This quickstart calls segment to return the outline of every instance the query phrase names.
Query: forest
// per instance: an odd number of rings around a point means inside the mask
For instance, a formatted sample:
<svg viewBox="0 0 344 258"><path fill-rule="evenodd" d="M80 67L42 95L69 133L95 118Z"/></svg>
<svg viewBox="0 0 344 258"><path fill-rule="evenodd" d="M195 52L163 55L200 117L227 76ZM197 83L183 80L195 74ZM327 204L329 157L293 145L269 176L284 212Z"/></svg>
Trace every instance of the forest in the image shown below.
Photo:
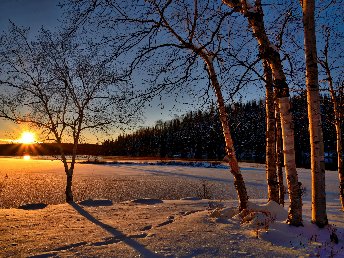
<svg viewBox="0 0 344 258"><path fill-rule="evenodd" d="M155 126L145 127L131 133L123 134L112 140L107 140L102 143L102 155L155 157L184 158L222 160L225 156L224 142L221 125L219 121L218 113L212 104L206 111L192 111L168 121L157 120ZM245 103L236 102L226 107L231 121L231 127L236 154L240 161L258 162L265 163L265 152L266 144L265 139L266 117L264 100L252 100ZM307 111L307 103L305 93L291 97L291 106L294 119L296 160L297 166L310 167L309 157L310 153L309 134ZM321 100L321 106L324 138L325 160L327 169L336 169L337 160L336 153L336 135L333 118L333 106L328 95L322 95ZM340 95L338 101L343 109L344 97Z"/></svg>
<svg viewBox="0 0 344 258"><path fill-rule="evenodd" d="M9 144L0 144L0 156L22 156L26 155L35 156L60 156L60 146L55 143L41 143L29 144L11 143ZM79 144L77 152L78 155L89 155L96 156L101 155L102 149L100 145L94 144ZM73 145L70 143L64 143L60 145L66 155L72 155L73 151Z"/></svg>

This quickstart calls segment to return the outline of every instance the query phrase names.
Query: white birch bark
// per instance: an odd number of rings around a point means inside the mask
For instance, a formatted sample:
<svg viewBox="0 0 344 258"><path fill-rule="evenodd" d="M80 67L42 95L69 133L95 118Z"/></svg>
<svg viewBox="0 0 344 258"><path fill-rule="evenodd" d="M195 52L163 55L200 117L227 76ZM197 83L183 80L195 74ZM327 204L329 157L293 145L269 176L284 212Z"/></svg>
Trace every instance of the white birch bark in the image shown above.
<svg viewBox="0 0 344 258"><path fill-rule="evenodd" d="M324 150L320 105L320 99L318 79L317 54L314 13L315 7L315 0L303 0L301 2L303 14L304 38L304 44L306 64L306 77L307 99L309 126L311 154L311 167L312 189L312 222L316 224L320 227L323 227L328 224L326 209L325 175Z"/></svg>
<svg viewBox="0 0 344 258"><path fill-rule="evenodd" d="M266 93L266 175L268 187L268 200L271 200L280 203L279 196L279 190L277 178L276 165L276 133L275 112L274 97L273 84L273 80L271 70L267 61L263 61L265 81Z"/></svg>
<svg viewBox="0 0 344 258"><path fill-rule="evenodd" d="M275 103L276 109L276 160L276 165L278 178L279 188L279 204L283 205L284 207L285 190L284 186L282 164L283 154L282 152L283 148L282 131L281 124L280 111L278 107L277 103Z"/></svg>
<svg viewBox="0 0 344 258"><path fill-rule="evenodd" d="M250 7L249 10L246 0L237 1L229 0L222 0L224 4L240 12L246 17L259 46L259 50L261 58L269 63L274 80L274 85L276 89L276 95L281 114L283 142L284 164L287 178L288 190L290 202L287 223L296 226L302 225L302 202L301 197L300 184L298 181L298 176L295 163L294 134L294 130L292 120L292 116L290 111L289 94L289 89L284 72L280 56L277 49L270 41L266 33L265 27L263 19L264 15L260 0L256 0L254 8ZM254 12L250 11L254 9Z"/></svg>
<svg viewBox="0 0 344 258"><path fill-rule="evenodd" d="M225 104L221 90L214 67L213 63L211 59L207 54L202 52L201 55L206 64L207 68L214 91L215 92L218 106L220 120L222 125L223 133L225 139L226 153L228 157L229 161L230 171L234 177L234 184L237 192L239 203L239 210L247 209L247 205L248 197L246 188L243 177L240 170L236 156L230 130L228 118L228 114L225 107Z"/></svg>

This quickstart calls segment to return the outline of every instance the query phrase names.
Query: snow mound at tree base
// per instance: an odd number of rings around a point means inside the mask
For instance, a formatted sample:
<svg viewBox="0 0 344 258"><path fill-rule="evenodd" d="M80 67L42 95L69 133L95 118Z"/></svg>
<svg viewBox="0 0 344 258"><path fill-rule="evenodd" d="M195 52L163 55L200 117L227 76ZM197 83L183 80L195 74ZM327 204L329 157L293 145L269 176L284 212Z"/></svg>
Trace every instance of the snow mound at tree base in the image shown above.
<svg viewBox="0 0 344 258"><path fill-rule="evenodd" d="M281 220L286 220L288 214L284 207L273 201L271 201L266 204L260 205L250 202L248 202L248 208L241 211L241 212L236 208L218 208L213 210L210 215L211 217L223 219L233 219L237 220L242 224L246 224L253 225L265 223L267 219L270 221L275 221L276 219Z"/></svg>
<svg viewBox="0 0 344 258"><path fill-rule="evenodd" d="M343 229L337 230L336 226L328 225L323 228L319 228L318 226L307 221L303 222L304 227L295 227L288 225L283 221L276 221L270 225L269 230L261 233L260 236L261 239L268 241L275 245L297 249L305 248L307 246L313 246L315 250L313 255L319 257L344 257L342 256L335 256L344 254L344 233Z"/></svg>
<svg viewBox="0 0 344 258"><path fill-rule="evenodd" d="M226 220L230 223L235 223L240 224L242 229L246 230L246 234L269 242L273 245L295 249L308 249L311 256L322 257L344 257L344 230L341 228L337 229L334 225L329 225L323 228L321 228L307 221L303 221L303 227L297 227L286 224L288 214L287 209L272 200L266 204L256 204L249 201L248 208L239 212L237 208L217 208L210 213L210 217L217 219L217 222Z"/></svg>

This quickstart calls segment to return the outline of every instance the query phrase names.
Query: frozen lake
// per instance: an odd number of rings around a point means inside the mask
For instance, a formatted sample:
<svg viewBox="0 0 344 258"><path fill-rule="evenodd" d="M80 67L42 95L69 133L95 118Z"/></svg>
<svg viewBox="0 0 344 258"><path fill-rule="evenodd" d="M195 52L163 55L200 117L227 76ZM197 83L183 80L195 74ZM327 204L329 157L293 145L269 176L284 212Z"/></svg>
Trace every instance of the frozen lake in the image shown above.
<svg viewBox="0 0 344 258"><path fill-rule="evenodd" d="M145 161L135 161L135 163L99 164L76 164L73 189L76 201L91 198L103 198L113 200L117 202L139 198L178 199L191 196L204 197L204 189L207 190L208 197L215 199L236 199L236 194L233 184L233 178L228 168L214 168L167 165L141 164ZM64 203L64 198L65 177L62 162L57 160L41 160L33 159L27 160L20 158L0 158L0 204L2 208L16 207L24 203L41 202L51 204ZM263 199L267 197L267 189L265 175L265 168L264 164L240 163L241 168L247 187L248 195L253 199ZM340 207L338 193L338 174L334 171L326 171L327 200ZM310 201L310 169L298 169L299 179L305 189L304 200Z"/></svg>

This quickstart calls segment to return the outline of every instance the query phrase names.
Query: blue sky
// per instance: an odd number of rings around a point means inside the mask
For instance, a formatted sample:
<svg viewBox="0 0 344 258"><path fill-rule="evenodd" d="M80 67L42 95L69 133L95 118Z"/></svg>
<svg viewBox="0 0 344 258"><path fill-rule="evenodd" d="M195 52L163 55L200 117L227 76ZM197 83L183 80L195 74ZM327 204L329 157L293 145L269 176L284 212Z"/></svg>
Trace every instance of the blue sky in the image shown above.
<svg viewBox="0 0 344 258"><path fill-rule="evenodd" d="M47 28L53 28L57 26L61 14L60 10L56 5L59 1L47 0L0 0L0 32L6 31L9 26L9 20L20 26L25 26L30 27L33 32L39 30L43 25ZM18 125L4 120L0 120L0 140L14 139L20 136L21 132L30 129L23 125Z"/></svg>
<svg viewBox="0 0 344 258"><path fill-rule="evenodd" d="M57 5L59 1L49 0L0 0L0 32L6 31L9 25L9 20L20 26L30 27L33 36L42 26L48 29L54 29L59 25L59 21L62 17L62 11ZM174 116L183 114L187 111L195 109L199 107L199 105L195 104L199 100L196 98L189 98L183 92L180 101L173 95L166 94L156 98L148 105L146 110L144 113L144 125L153 125L158 119L166 120L174 118ZM23 125L15 125L7 121L1 120L0 127L0 139L14 139L23 129ZM136 78L134 83L140 84L140 78ZM184 105L183 102L189 103ZM90 140L95 142L95 139Z"/></svg>
<svg viewBox="0 0 344 258"><path fill-rule="evenodd" d="M2 31L7 29L10 20L19 25L24 26L29 26L33 31L37 31L42 26L49 28L53 28L58 24L58 20L61 16L61 10L57 7L58 1L50 0L0 0L0 27Z"/></svg>
<svg viewBox="0 0 344 258"><path fill-rule="evenodd" d="M48 29L55 29L59 24L58 20L62 18L62 11L57 5L60 0L0 0L0 31L6 31L9 25L9 20L20 26L25 26L30 27L32 32L36 32L43 26ZM172 118L176 115L180 115L189 110L195 109L200 105L191 105L198 101L196 97L192 99L187 97L187 101L181 99L177 99L174 95L164 94L161 99L157 98L150 103L146 110L144 115L145 119L145 123L142 125L149 125L153 124L160 119L167 120ZM16 131L22 130L21 126L13 126L13 124L0 120L0 139L12 138ZM258 99L264 96L264 90L258 90L254 87L251 87L245 91L245 97ZM137 74L137 78L134 79L134 83L140 84L140 80L145 74ZM189 102L189 104L183 106L182 102ZM343 22L339 27L343 28ZM177 104L177 108L173 107ZM333 13L331 9L329 12Z"/></svg>

